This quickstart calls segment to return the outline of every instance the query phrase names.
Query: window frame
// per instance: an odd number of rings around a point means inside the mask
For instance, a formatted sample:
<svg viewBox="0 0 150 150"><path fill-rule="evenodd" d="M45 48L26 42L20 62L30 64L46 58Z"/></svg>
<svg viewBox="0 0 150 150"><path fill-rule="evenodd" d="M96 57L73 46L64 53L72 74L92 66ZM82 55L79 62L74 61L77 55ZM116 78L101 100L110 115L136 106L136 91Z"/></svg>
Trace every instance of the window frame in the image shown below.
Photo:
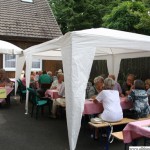
<svg viewBox="0 0 150 150"><path fill-rule="evenodd" d="M16 71L16 56L15 59L15 67L10 67L12 68L4 66L6 65L6 59L4 58L6 58L6 54L3 54L3 68L7 71ZM11 55L12 54L7 54L7 55Z"/></svg>
<svg viewBox="0 0 150 150"><path fill-rule="evenodd" d="M13 68L14 67L10 68L5 66L6 64L5 60L6 62L5 55L12 55L10 54L3 54L3 68L7 71L16 71L16 63L17 61L15 56L15 67ZM38 68L32 68L31 66L31 71L41 71L42 69L42 59L40 59L36 58L32 60L32 62L37 59L38 59L40 63L40 67Z"/></svg>
<svg viewBox="0 0 150 150"><path fill-rule="evenodd" d="M42 60L41 59L39 59L40 60L40 67L39 68L32 68L32 66L31 66L31 71L41 71L42 70ZM36 59L32 60L32 63L33 63L33 61ZM37 58L36 58L37 59Z"/></svg>

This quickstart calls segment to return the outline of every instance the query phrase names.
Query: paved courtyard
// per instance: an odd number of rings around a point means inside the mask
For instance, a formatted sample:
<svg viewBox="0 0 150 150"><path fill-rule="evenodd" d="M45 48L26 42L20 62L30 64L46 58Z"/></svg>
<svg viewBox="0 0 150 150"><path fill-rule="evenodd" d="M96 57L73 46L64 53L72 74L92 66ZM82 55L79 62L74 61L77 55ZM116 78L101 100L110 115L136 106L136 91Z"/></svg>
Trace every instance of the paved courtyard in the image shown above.
<svg viewBox="0 0 150 150"><path fill-rule="evenodd" d="M25 115L24 112L24 104L25 103L21 104L12 99L11 101L11 105L8 109L6 106L1 106L0 111L0 145L2 150L69 150L68 138L67 131L66 121L63 117L63 119L54 119L48 118L48 117L45 113L43 117L39 115L39 119L37 121L35 118L31 118L30 115ZM99 140L94 141L96 140L91 139L90 134L90 133L87 129L85 130L82 126L79 136L77 145L76 150L100 150L104 149L100 144ZM124 146L122 142L116 140L111 144L110 145L110 150L123 150Z"/></svg>

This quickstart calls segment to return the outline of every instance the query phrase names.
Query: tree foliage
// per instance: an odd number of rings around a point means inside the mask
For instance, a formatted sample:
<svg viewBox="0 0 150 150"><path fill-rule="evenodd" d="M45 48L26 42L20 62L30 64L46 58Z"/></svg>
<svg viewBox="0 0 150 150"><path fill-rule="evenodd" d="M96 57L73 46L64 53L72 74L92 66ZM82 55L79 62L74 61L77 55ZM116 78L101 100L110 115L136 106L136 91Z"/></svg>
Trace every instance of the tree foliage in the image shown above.
<svg viewBox="0 0 150 150"><path fill-rule="evenodd" d="M107 27L108 28L122 30L132 32L141 32L138 29L142 28L142 26L138 24L141 24L143 20L141 19L145 16L147 16L148 18L147 10L145 6L142 2L136 2L126 1L121 3L116 7L114 7L111 13L103 17L103 27Z"/></svg>
<svg viewBox="0 0 150 150"><path fill-rule="evenodd" d="M63 33L66 33L67 31L71 31L85 29L100 27L102 24L102 18L106 12L110 11L109 10L107 6L113 1L111 0L67 0L69 1L61 0L49 0L52 8L57 20L59 25L61 25L61 29Z"/></svg>
<svg viewBox="0 0 150 150"><path fill-rule="evenodd" d="M149 11L150 5L150 0L133 0L129 1L125 0L49 0L51 6L58 23L63 33L70 31L86 29L93 28L101 27L102 26L108 28L122 30L131 32L135 32L150 35L150 17L147 12Z"/></svg>

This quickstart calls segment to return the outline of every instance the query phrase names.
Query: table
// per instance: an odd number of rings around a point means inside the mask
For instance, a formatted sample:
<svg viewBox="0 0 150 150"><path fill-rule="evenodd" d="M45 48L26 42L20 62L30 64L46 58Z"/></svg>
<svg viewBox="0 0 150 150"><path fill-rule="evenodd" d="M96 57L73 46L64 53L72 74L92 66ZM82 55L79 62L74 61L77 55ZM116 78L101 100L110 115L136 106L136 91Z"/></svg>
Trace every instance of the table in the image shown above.
<svg viewBox="0 0 150 150"><path fill-rule="evenodd" d="M4 87L6 88L2 87L0 88L2 89L6 89L7 95L7 96L12 92L13 88L11 87ZM4 102L5 99L0 99L0 103Z"/></svg>
<svg viewBox="0 0 150 150"><path fill-rule="evenodd" d="M94 103L93 101L86 99L84 105L84 109L83 114L89 115L94 114L100 113L103 112L103 108L102 103Z"/></svg>
<svg viewBox="0 0 150 150"><path fill-rule="evenodd" d="M150 127L147 126L150 126L150 119L148 119L146 120L132 122L127 124L123 130L123 133L124 143L130 143L135 139L142 137L146 137L150 138Z"/></svg>
<svg viewBox="0 0 150 150"><path fill-rule="evenodd" d="M102 103L97 103L96 105L93 101L89 100L86 99L85 101L83 114L88 114L86 115L95 114L102 113L103 111L103 107ZM120 102L122 109L127 109L132 108L132 102L126 101L126 97L121 97L120 100Z"/></svg>
<svg viewBox="0 0 150 150"><path fill-rule="evenodd" d="M49 95L52 99L56 99L62 97L58 95L58 91L56 90L46 90L45 95L45 97L49 97Z"/></svg>

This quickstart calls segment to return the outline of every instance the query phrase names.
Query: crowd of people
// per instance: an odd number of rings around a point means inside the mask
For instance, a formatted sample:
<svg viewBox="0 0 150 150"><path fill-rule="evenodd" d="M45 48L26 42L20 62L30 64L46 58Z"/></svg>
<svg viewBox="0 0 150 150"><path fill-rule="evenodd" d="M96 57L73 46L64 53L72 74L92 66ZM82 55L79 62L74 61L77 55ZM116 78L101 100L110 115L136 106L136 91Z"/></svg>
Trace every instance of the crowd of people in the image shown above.
<svg viewBox="0 0 150 150"><path fill-rule="evenodd" d="M105 79L101 76L96 77L94 80L94 85L92 86L91 84L87 87L86 92L86 98L91 98L95 103L99 102L103 103L104 111L99 116L99 118L105 121L112 122L120 121L123 117L126 117L135 119L143 117L147 117L150 112L150 108L149 104L150 100L150 79L146 79L145 84L142 80L134 78L136 76L132 74L128 74L126 80L121 87L118 82L115 81L115 77L114 75L110 75ZM126 97L126 101L130 101L133 103L133 107L131 109L123 110L122 109L120 103L120 97Z"/></svg>
<svg viewBox="0 0 150 150"><path fill-rule="evenodd" d="M88 83L88 85L86 91L86 98L91 100L92 98L95 103L99 102L103 103L104 111L99 116L102 120L112 122L118 121L122 119L124 117L136 118L145 117L150 113L149 100L150 102L150 79L145 80L145 84L142 80L134 78L136 76L132 74L128 74L126 80L123 84L122 86L117 82L115 80L115 76L111 74L106 78L102 76L100 76L96 77L93 82L94 84L93 86L92 83ZM45 96L45 91L48 89L56 89L58 92L59 97L57 100L53 102L52 113L53 117L55 117L56 112L57 102L61 103L65 103L65 91L64 76L61 69L60 69L55 73L57 74L53 76L51 71L46 72L46 71L33 72L31 73L30 82L30 86L35 89L40 96ZM4 69L0 69L0 87L4 87L10 85L11 87L12 83L11 80L6 76L6 72ZM120 97L127 97L125 101L132 101L133 103L133 108L126 110L122 110L120 104ZM21 79L24 86L26 86L25 78L25 74ZM44 89L42 86L46 84L50 85L49 86L49 87Z"/></svg>
<svg viewBox="0 0 150 150"><path fill-rule="evenodd" d="M56 114L58 103L60 104L64 104L65 102L65 92L64 79L64 75L61 69L57 70L59 71L56 71L55 75L53 76L51 71L47 71L31 72L30 81L30 87L35 89L37 93L40 97L44 97L45 95L46 90L50 89L52 90L56 90L58 91L59 99L58 97L55 101L54 99L53 102L51 116L52 118L56 118ZM23 82L24 86L26 86L25 81L25 74L24 77L22 79L22 84Z"/></svg>

